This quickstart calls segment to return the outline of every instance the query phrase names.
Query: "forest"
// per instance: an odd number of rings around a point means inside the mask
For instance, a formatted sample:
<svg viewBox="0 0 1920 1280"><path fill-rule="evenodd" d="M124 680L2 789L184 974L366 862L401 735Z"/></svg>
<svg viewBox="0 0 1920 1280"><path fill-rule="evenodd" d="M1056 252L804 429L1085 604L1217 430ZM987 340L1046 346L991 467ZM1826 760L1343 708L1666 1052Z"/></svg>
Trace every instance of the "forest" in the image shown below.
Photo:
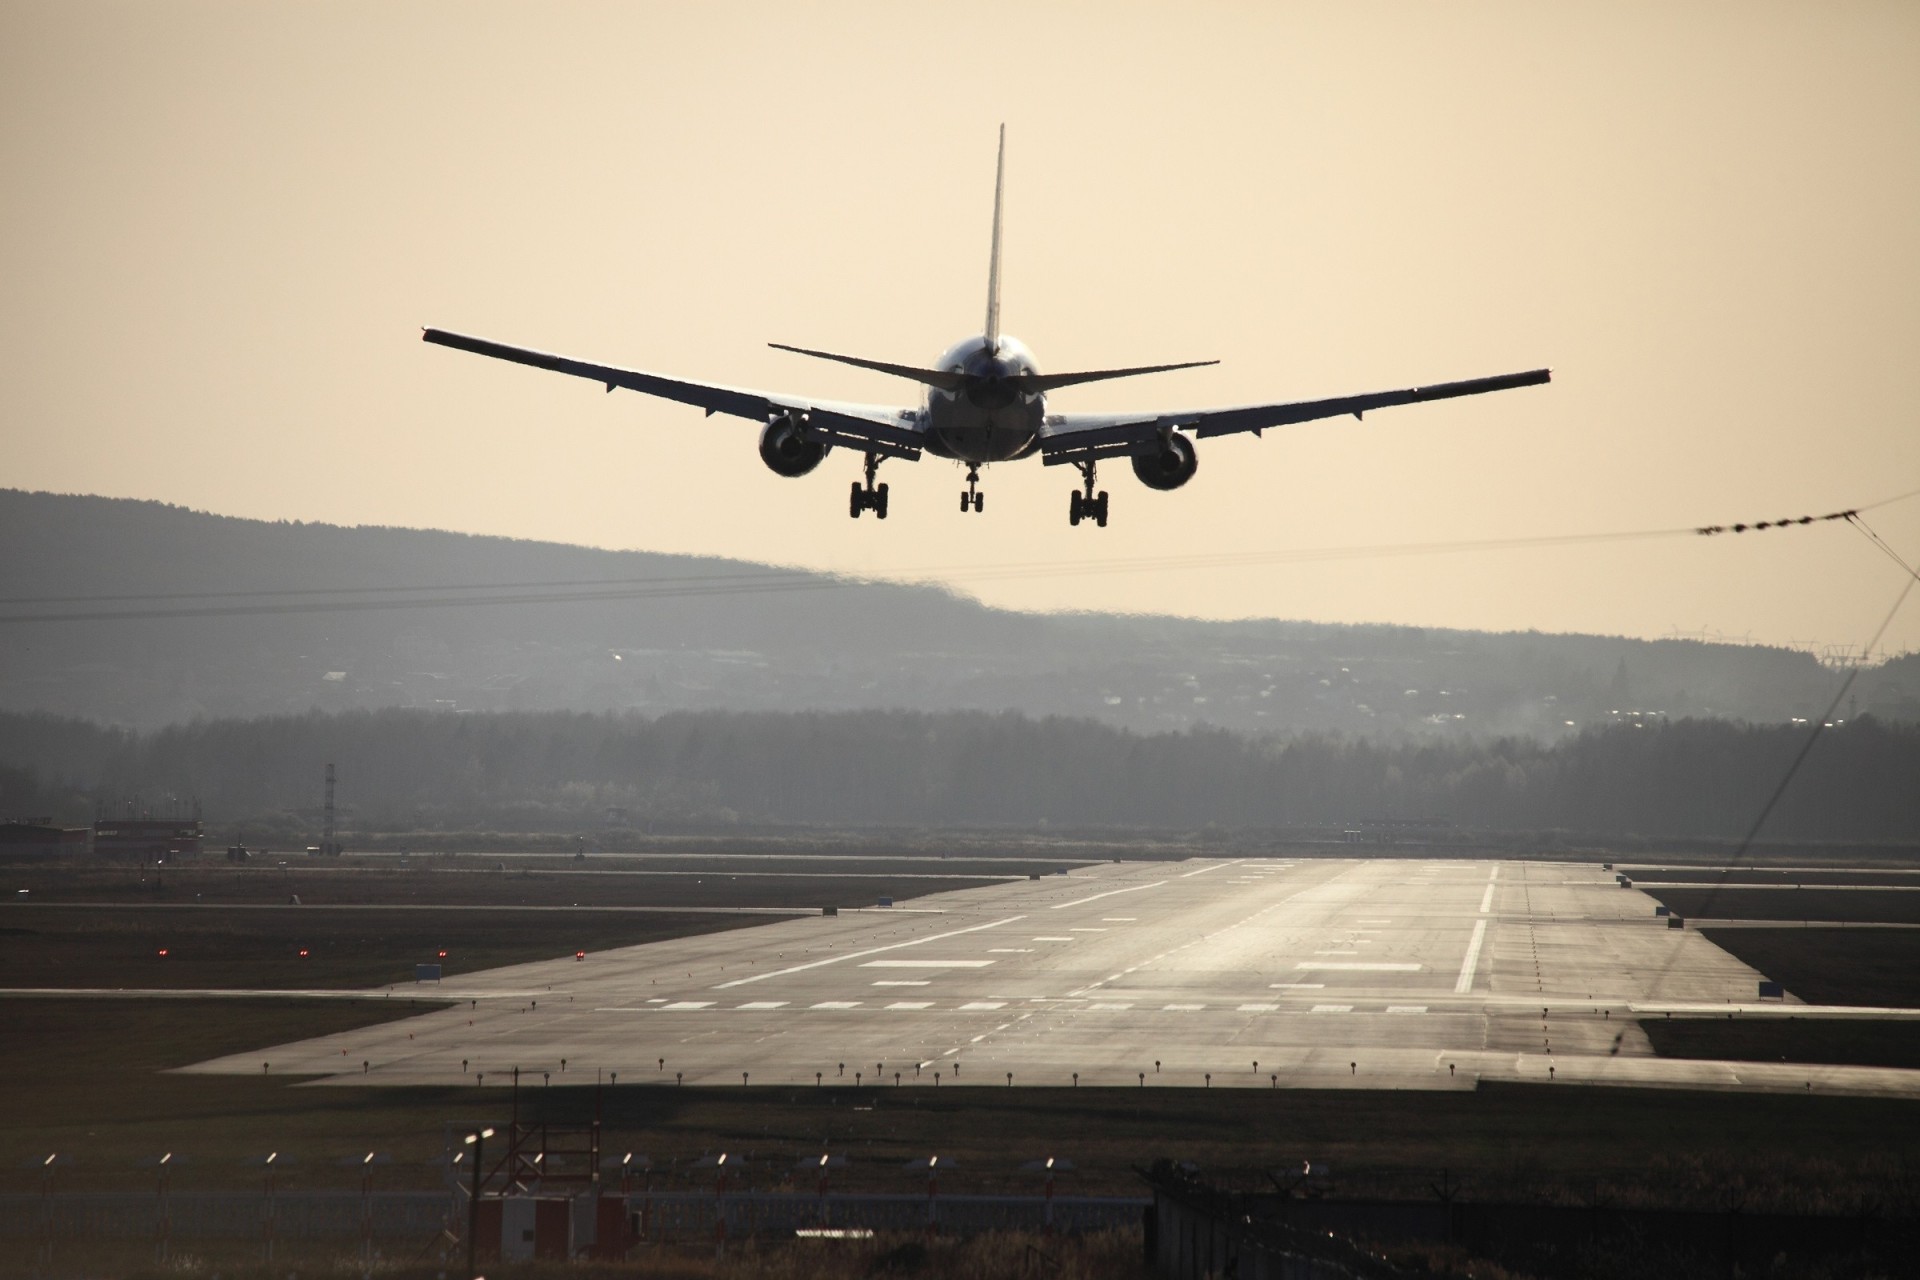
<svg viewBox="0 0 1920 1280"><path fill-rule="evenodd" d="M580 832L784 825L1109 828L1147 830L1330 828L1413 820L1473 831L1725 840L1743 837L1810 738L1810 727L1687 719L1595 727L1551 745L1528 737L1391 743L1319 732L1274 739L1206 727L1149 734L1083 719L1013 713L880 711L605 713L539 712L461 713L392 709L199 721L141 733L45 714L0 713L0 816L87 822L97 810L196 802L213 832L246 823L263 830L316 830L325 764L335 764L344 830ZM1818 737L1762 833L1770 841L1916 843L1920 832L1920 727L1864 717L1836 724Z"/></svg>

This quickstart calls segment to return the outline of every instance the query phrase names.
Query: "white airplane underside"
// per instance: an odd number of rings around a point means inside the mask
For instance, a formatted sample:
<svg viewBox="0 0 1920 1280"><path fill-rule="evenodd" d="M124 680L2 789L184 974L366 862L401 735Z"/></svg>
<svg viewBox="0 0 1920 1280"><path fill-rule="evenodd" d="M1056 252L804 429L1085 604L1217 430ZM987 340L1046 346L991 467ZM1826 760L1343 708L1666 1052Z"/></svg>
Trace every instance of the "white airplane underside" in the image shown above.
<svg viewBox="0 0 1920 1280"><path fill-rule="evenodd" d="M889 457L915 462L924 453L969 464L961 511L982 511L979 467L1039 455L1045 465L1075 465L1083 479L1070 504L1070 523L1108 523L1108 493L1095 490L1096 465L1100 459L1126 457L1140 482L1158 491L1180 488L1198 469L1194 440L1352 414L1357 420L1369 410L1548 383L1548 369L1321 400L1183 411L1091 414L1049 414L1046 394L1060 387L1217 363L1205 361L1043 375L1025 345L998 330L1004 146L1003 126L997 171L986 325L982 333L955 344L930 367L909 366L777 344L775 348L908 378L926 388L919 408L838 402L692 382L564 357L436 329L423 331L427 342L603 383L608 391L628 389L762 424L759 453L770 470L793 478L811 473L836 445L863 453L865 478L852 484L848 513L887 516L888 485L874 482L878 466Z"/></svg>

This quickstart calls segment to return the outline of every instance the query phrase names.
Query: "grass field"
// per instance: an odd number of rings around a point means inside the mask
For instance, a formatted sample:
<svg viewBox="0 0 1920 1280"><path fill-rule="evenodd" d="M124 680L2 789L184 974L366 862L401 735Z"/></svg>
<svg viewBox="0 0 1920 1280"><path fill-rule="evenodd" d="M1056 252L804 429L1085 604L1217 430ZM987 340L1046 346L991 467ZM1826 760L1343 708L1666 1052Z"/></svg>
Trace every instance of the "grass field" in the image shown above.
<svg viewBox="0 0 1920 1280"><path fill-rule="evenodd" d="M1029 871L1008 869L1010 864L931 860L689 857L634 859L515 858L453 855L344 860L289 858L283 866L260 862L236 866L216 860L171 865L159 870L134 864L98 865L44 862L10 865L0 872L5 899L49 902L289 904L294 897L309 905L473 905L506 906L786 907L869 906L882 894L900 899L1025 877Z"/></svg>
<svg viewBox="0 0 1920 1280"><path fill-rule="evenodd" d="M729 1151L746 1188L786 1186L797 1158L829 1149L852 1160L835 1184L850 1190L913 1190L902 1163L934 1153L956 1166L948 1191L1036 1190L1020 1162L1049 1155L1073 1160L1077 1171L1059 1182L1061 1194L1136 1192L1135 1167L1161 1155L1194 1160L1220 1176L1297 1166L1302 1159L1331 1162L1343 1193L1419 1196L1443 1168L1477 1195L1580 1199L1602 1185L1621 1203L1708 1203L1729 1178L1755 1188L1750 1203L1832 1209L1882 1194L1904 1176L1920 1140L1920 1104L1871 1099L1525 1086L1489 1087L1470 1093L942 1088L704 1089L625 1085L599 1093L607 1150L644 1152L661 1168L656 1186L705 1186L710 1174L690 1167L704 1154ZM271 1149L289 1153L288 1185L344 1186L353 1178L342 1162L372 1149L393 1156L378 1174L384 1185L434 1186L447 1133L508 1120L510 1097L495 1088L308 1088L286 1078L161 1075L162 1069L402 1013L402 1001L329 1005L290 1001L0 1000L0 1068L25 1106L9 1107L0 1119L0 1185L30 1191L27 1163L56 1150L78 1161L60 1175L66 1187L145 1187L143 1161L168 1150L180 1154L176 1186L249 1186L254 1175L244 1162ZM593 1116L596 1090L528 1087L521 1092L522 1119L581 1124Z"/></svg>
<svg viewBox="0 0 1920 1280"><path fill-rule="evenodd" d="M0 906L0 973L8 987L297 989L377 986L413 982L415 963L440 963L446 976L491 968L758 924L765 916L592 911L517 911L510 909L416 909L207 906L124 907Z"/></svg>
<svg viewBox="0 0 1920 1280"><path fill-rule="evenodd" d="M1768 1018L1764 1019L1645 1019L1640 1024L1657 1052L1663 1056L1699 1059L1920 1068L1920 1022Z"/></svg>
<svg viewBox="0 0 1920 1280"><path fill-rule="evenodd" d="M1920 929L1771 928L1703 929L1703 936L1755 969L1784 984L1786 990L1807 1003L1906 1008L1920 1006Z"/></svg>
<svg viewBox="0 0 1920 1280"><path fill-rule="evenodd" d="M1729 887L1704 889L1665 888L1657 884L1641 886L1654 898L1684 917L1695 918L1920 924L1920 891L1830 888L1776 889Z"/></svg>
<svg viewBox="0 0 1920 1280"><path fill-rule="evenodd" d="M1754 868L1719 868L1708 866L1667 866L1655 868L1617 864L1616 869L1626 872L1637 884L1652 885L1673 882L1725 885L1896 886L1920 887L1920 869L1827 870Z"/></svg>

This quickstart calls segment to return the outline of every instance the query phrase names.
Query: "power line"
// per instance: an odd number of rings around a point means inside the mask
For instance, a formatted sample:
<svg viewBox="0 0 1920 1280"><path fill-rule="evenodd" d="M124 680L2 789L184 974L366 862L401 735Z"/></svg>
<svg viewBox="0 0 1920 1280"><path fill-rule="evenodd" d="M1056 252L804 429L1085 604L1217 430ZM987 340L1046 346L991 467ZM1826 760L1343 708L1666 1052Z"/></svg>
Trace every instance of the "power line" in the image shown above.
<svg viewBox="0 0 1920 1280"><path fill-rule="evenodd" d="M0 597L0 608L46 605L152 605L120 609L76 609L0 615L0 623L124 621L516 605L541 605L832 590L861 585L928 586L944 581L985 582L1122 573L1166 572L1503 551L1665 539L1857 519L1858 513L1920 495L1918 490L1830 515L1744 524L1396 544L1367 544L1272 551L1216 552L1178 556L947 566L900 570L897 577L871 578L795 569L738 570L715 574L657 575L628 578L539 580L346 587L234 589L196 592Z"/></svg>

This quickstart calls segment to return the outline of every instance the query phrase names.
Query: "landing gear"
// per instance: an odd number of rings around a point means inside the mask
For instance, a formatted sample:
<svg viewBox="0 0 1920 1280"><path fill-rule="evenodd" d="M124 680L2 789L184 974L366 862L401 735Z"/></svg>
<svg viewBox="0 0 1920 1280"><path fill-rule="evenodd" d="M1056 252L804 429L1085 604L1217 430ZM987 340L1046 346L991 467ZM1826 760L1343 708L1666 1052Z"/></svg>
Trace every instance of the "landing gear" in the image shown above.
<svg viewBox="0 0 1920 1280"><path fill-rule="evenodd" d="M1077 526L1085 519L1092 519L1098 527L1106 527L1108 520L1108 494L1105 490L1095 493L1095 461L1089 460L1074 464L1080 469L1083 479L1083 491L1071 494L1070 511L1070 525Z"/></svg>
<svg viewBox="0 0 1920 1280"><path fill-rule="evenodd" d="M979 470L977 465L970 464L967 475L968 488L960 496L960 510L964 513L970 509L977 513L983 511L984 495L978 491Z"/></svg>
<svg viewBox="0 0 1920 1280"><path fill-rule="evenodd" d="M875 485L875 476L881 459L879 455L870 452L865 455L864 471L865 483L855 482L851 485L849 512L850 518L857 518L866 510L874 511L878 519L886 520L888 507L888 486L883 483Z"/></svg>

